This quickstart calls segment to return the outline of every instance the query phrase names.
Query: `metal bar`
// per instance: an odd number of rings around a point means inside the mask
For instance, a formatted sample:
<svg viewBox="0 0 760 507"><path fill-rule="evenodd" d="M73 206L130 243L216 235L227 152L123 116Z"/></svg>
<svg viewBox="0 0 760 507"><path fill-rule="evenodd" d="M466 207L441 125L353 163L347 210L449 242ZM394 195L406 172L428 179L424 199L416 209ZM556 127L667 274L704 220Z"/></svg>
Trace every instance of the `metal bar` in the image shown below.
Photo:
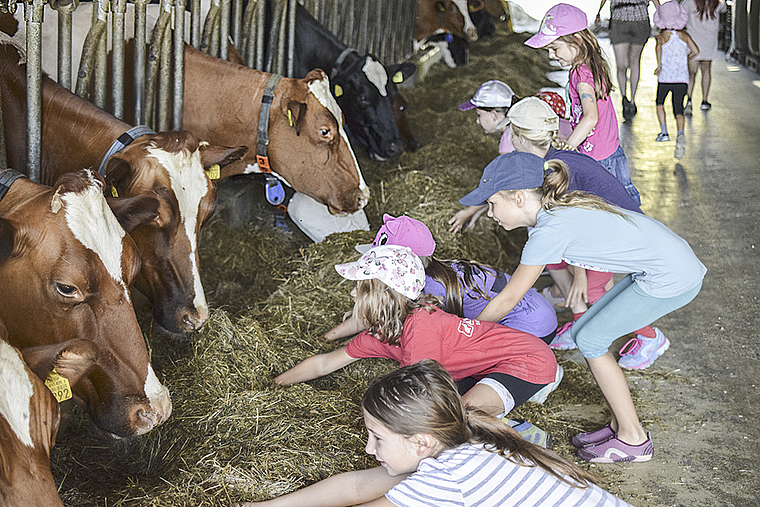
<svg viewBox="0 0 760 507"><path fill-rule="evenodd" d="M166 28L169 24L171 16L170 12L163 9L163 5L151 34L151 38L147 60L148 67L147 74L148 75L145 92L145 110L144 114L145 120L143 124L153 127L155 115L154 106L160 64L159 57Z"/></svg>
<svg viewBox="0 0 760 507"><path fill-rule="evenodd" d="M182 113L183 107L184 74L184 48L185 18L184 14L186 5L186 0L175 0L175 21L173 43L173 51L174 55L173 72L172 123L172 130L181 130L183 119Z"/></svg>
<svg viewBox="0 0 760 507"><path fill-rule="evenodd" d="M95 41L94 62L94 82L92 102L99 107L106 108L107 92L107 25L109 4L109 0L93 0L93 23L103 23L104 27Z"/></svg>
<svg viewBox="0 0 760 507"><path fill-rule="evenodd" d="M228 42L230 31L230 17L231 13L230 9L231 5L231 0L221 0L220 5L220 18L218 34L219 46L218 57L227 61L229 54L229 49Z"/></svg>
<svg viewBox="0 0 760 507"><path fill-rule="evenodd" d="M258 0L258 16L256 26L256 62L255 69L264 70L265 60L264 42L265 32L266 4L265 0Z"/></svg>
<svg viewBox="0 0 760 507"><path fill-rule="evenodd" d="M25 4L27 67L27 116L28 120L27 133L27 174L32 181L40 182L41 172L41 116L42 106L41 83L42 79L41 52L42 27L44 8L43 0L33 0Z"/></svg>
<svg viewBox="0 0 760 507"><path fill-rule="evenodd" d="M135 3L134 24L134 63L133 80L134 102L134 120L137 125L146 124L146 117L145 106L146 100L145 96L146 88L145 76L146 72L146 10L147 0L131 0Z"/></svg>
<svg viewBox="0 0 760 507"><path fill-rule="evenodd" d="M232 19L232 36L234 45L239 52L242 53L244 48L243 43L242 31L243 19L243 0L233 0Z"/></svg>
<svg viewBox="0 0 760 507"><path fill-rule="evenodd" d="M124 119L124 73L125 51L125 28L126 0L113 0L112 31L112 103L113 115L120 119Z"/></svg>
<svg viewBox="0 0 760 507"><path fill-rule="evenodd" d="M58 24L57 63L58 83L66 89L71 90L72 84L72 12L78 7L78 1L66 1L66 3L62 2L51 2L51 7L57 11Z"/></svg>
<svg viewBox="0 0 760 507"><path fill-rule="evenodd" d="M191 0L191 23L190 44L194 47L200 49L201 37L202 37L201 26L201 0Z"/></svg>
<svg viewBox="0 0 760 507"><path fill-rule="evenodd" d="M162 35L159 53L159 71L158 90L157 117L157 130L162 131L168 130L169 122L169 100L171 89L171 66L172 50L171 23L167 22ZM169 0L165 3L170 4L172 0Z"/></svg>
<svg viewBox="0 0 760 507"><path fill-rule="evenodd" d="M287 42L288 46L287 51L287 77L293 77L294 71L295 45L295 25L297 0L289 0L288 11L288 35Z"/></svg>

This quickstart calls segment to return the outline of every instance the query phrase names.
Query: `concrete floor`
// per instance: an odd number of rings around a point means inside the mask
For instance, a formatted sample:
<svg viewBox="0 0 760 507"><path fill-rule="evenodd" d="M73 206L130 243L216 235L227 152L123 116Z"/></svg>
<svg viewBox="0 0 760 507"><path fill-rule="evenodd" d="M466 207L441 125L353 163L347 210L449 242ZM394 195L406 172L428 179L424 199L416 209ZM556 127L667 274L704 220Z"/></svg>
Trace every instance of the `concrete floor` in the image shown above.
<svg viewBox="0 0 760 507"><path fill-rule="evenodd" d="M662 379L630 375L631 389L638 389L643 407L640 418L655 440L655 457L650 463L619 465L620 492L630 494L633 505L692 506L760 506L760 434L757 423L760 401L760 331L760 224L760 75L719 57L713 62L710 100L714 107L708 112L700 112L701 87L697 84L694 115L686 118L687 154L681 161L674 159L675 121L667 105L669 128L673 141L666 143L653 142L659 130L654 101L656 87L654 42L651 38L643 53L640 89L637 96L638 116L621 126L621 139L630 164L632 177L642 196L643 210L685 238L708 269L701 293L692 303L655 323L671 339L672 346L651 368L662 373ZM620 93L614 98L621 119ZM602 41L610 57L614 58L608 41Z"/></svg>

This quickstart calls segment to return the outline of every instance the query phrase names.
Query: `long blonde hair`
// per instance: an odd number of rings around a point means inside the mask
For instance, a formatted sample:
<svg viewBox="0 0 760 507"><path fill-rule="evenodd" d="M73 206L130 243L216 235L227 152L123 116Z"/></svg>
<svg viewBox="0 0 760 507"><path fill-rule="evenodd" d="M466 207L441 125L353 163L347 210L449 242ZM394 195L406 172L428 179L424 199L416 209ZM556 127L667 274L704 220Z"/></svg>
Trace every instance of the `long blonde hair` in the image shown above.
<svg viewBox="0 0 760 507"><path fill-rule="evenodd" d="M572 34L560 36L558 39L577 48L578 54L572 64L572 71L584 63L588 65L593 75L597 100L604 100L614 88L610 75L610 69L596 38L587 28L578 32Z"/></svg>
<svg viewBox="0 0 760 507"><path fill-rule="evenodd" d="M513 136L524 139L539 149L546 150L553 148L560 150L576 151L573 147L560 138L558 129L546 130L526 129L511 123L510 127Z"/></svg>
<svg viewBox="0 0 760 507"><path fill-rule="evenodd" d="M376 379L371 383L362 400L362 409L393 432L408 437L422 433L431 435L438 440L444 449L451 449L466 443L484 443L489 451L497 453L520 466L539 467L566 483L576 487L587 487L596 481L591 474L554 453L525 440L508 428L505 423L479 409L464 406L450 375L440 364L433 360L424 360L417 364L404 367Z"/></svg>
<svg viewBox="0 0 760 507"><path fill-rule="evenodd" d="M406 317L414 311L419 309L426 308L430 311L435 311L434 307L441 304L437 297L424 294L413 300L391 288L377 279L356 281L356 299L353 311L353 317L366 324L368 333L383 342L393 345L399 345Z"/></svg>

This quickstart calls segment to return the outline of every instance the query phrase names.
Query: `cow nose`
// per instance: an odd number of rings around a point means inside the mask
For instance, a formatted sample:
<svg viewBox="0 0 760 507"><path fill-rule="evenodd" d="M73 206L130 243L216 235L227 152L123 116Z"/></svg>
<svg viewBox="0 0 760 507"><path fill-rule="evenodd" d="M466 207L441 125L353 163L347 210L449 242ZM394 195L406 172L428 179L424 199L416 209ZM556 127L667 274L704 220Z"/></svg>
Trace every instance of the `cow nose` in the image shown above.
<svg viewBox="0 0 760 507"><path fill-rule="evenodd" d="M466 31L466 35L468 40L472 42L478 40L478 36L477 31L475 28L468 28Z"/></svg>
<svg viewBox="0 0 760 507"><path fill-rule="evenodd" d="M205 307L196 309L183 312L180 317L181 323L180 327L185 332L191 332L199 330L205 323L208 318L208 309Z"/></svg>

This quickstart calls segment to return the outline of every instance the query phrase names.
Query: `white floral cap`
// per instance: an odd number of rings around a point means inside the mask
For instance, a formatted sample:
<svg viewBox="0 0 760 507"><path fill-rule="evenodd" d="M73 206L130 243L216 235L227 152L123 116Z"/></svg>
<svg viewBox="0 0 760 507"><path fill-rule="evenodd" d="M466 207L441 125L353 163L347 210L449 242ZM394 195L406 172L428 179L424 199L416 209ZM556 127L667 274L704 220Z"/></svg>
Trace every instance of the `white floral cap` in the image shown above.
<svg viewBox="0 0 760 507"><path fill-rule="evenodd" d="M359 280L378 279L394 290L412 299L416 299L422 292L425 284L425 272L423 264L419 258L410 248L397 245L384 245L372 248L365 253L355 262L335 265L336 271L342 276L350 280Z"/></svg>

